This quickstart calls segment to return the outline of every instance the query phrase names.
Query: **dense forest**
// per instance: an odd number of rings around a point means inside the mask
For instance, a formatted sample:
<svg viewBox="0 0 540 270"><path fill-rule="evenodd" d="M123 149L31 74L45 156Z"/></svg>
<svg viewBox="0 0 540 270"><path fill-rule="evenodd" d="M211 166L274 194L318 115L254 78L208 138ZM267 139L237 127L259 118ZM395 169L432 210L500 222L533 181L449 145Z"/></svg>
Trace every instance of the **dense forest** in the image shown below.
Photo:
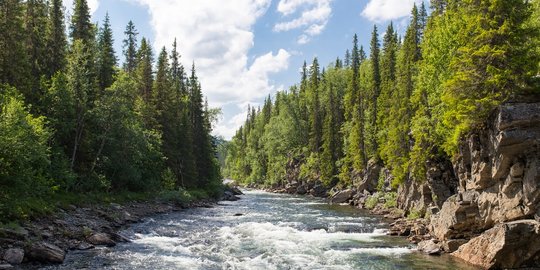
<svg viewBox="0 0 540 270"><path fill-rule="evenodd" d="M114 39L108 15L99 26L91 22L87 0L76 0L67 32L62 0L1 0L0 5L0 216L3 220L28 217L35 212L53 207L56 199L67 194L77 197L91 193L102 194L175 192L197 189L210 194L220 189L221 178L211 131L211 123L220 110L209 108L203 97L194 64L191 70L185 70L181 63L176 41L172 45L172 51L163 48L155 61L150 41L140 37L132 21L127 24L123 41L123 66L119 68L119 61L113 46Z"/></svg>
<svg viewBox="0 0 540 270"><path fill-rule="evenodd" d="M245 124L240 128L227 148L225 175L242 183L263 186L286 186L289 172L299 166L298 181L319 181L326 187L351 187L371 163L380 163L391 171L394 188L408 180L425 181L427 164L435 160L450 160L456 155L459 138L481 123L496 106L504 102L539 93L540 1L506 0L432 0L428 9L424 3L413 8L408 27L402 38L391 23L385 31L381 42L377 26L373 29L369 51L358 45L358 36L354 36L352 48L346 52L343 60L339 58L325 68L321 68L317 58L302 67L300 83L267 99L262 107L249 109Z"/></svg>

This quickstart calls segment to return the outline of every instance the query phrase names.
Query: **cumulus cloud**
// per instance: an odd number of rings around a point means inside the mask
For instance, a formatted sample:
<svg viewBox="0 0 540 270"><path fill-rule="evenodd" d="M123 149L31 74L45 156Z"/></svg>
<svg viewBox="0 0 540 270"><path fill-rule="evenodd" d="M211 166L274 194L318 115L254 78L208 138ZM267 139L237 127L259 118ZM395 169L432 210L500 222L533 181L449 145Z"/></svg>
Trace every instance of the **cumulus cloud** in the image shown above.
<svg viewBox="0 0 540 270"><path fill-rule="evenodd" d="M90 13L92 14L98 9L99 5L99 0L88 0L87 2L90 9ZM66 8L66 13L71 14L72 14L74 0L64 0L64 5Z"/></svg>
<svg viewBox="0 0 540 270"><path fill-rule="evenodd" d="M303 29L303 34L299 36L298 41L299 44L304 44L309 42L311 38L322 33L327 24L332 13L331 2L334 0L281 0L278 4L277 10L285 19L284 21L277 23L274 27L274 31L279 32L288 31L296 29Z"/></svg>
<svg viewBox="0 0 540 270"><path fill-rule="evenodd" d="M381 22L385 21L398 19L409 15L415 3L418 4L422 3L423 0L370 0L362 12L361 15L372 21L377 22Z"/></svg>
<svg viewBox="0 0 540 270"><path fill-rule="evenodd" d="M253 27L259 17L265 14L271 4L271 0L230 0L222 3L214 0L179 0L175 1L167 0L132 0L148 8L155 37L154 43L156 50L164 46L170 49L173 39L177 38L178 48L182 56L181 61L187 67L191 67L191 62L195 62L198 75L201 81L203 90L209 99L210 106L220 106L235 104L238 110L244 104L256 102L278 89L269 81L269 75L287 69L290 55L286 50L281 49L276 52L269 52L252 59L248 58L248 52L254 45L254 38ZM215 132L227 137L241 124L236 119L223 119L218 125ZM229 131L223 129L226 124Z"/></svg>

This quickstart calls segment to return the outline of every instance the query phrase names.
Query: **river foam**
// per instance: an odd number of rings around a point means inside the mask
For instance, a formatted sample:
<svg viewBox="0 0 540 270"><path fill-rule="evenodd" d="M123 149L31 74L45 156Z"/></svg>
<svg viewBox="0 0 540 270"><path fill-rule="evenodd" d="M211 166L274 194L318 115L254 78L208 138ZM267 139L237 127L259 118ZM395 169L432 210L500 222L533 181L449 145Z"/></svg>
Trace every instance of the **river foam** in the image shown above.
<svg viewBox="0 0 540 270"><path fill-rule="evenodd" d="M65 265L47 269L136 269L238 270L292 270L329 269L333 270L370 269L462 269L462 264L457 267L453 262L443 261L444 257L438 257L436 263L430 258L419 255L405 239L386 236L387 223L379 217L375 217L366 212L348 206L328 205L321 200L302 197L274 194L250 190L240 201L220 203L218 207L194 209L158 216L135 225L122 232L132 239L131 243L121 244L113 248L98 248L90 251L69 253Z"/></svg>

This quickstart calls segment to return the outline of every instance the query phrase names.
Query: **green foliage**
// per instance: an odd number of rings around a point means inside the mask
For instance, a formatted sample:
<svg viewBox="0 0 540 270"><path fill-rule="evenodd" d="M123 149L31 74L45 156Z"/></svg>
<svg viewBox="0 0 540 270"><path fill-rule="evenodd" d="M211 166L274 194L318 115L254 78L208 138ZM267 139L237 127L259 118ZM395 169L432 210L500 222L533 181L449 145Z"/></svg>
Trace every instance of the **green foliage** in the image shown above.
<svg viewBox="0 0 540 270"><path fill-rule="evenodd" d="M375 208L379 202L380 196L381 193L375 193L367 198L365 202L364 206L366 209L370 209L370 210Z"/></svg>
<svg viewBox="0 0 540 270"><path fill-rule="evenodd" d="M538 82L538 49L540 20L534 14L540 13L538 1L505 0L451 1L432 1L432 12L429 18L424 4L413 8L410 23L402 41L390 23L380 45L377 26L371 36L369 59L358 43L358 37L354 35L352 47L345 54L344 64L338 59L320 73L317 58L310 67L304 62L299 83L286 92L278 92L270 114L248 108L248 118L231 142L224 170L229 176L245 184L286 185L288 181L321 181L327 186L349 186L365 174L368 160L380 161L393 175L392 189L411 178L420 181L425 180L427 160L438 158L452 158L457 149L457 142L466 132L483 121L492 109L512 97L533 92ZM386 199L391 207L395 203L395 197Z"/></svg>
<svg viewBox="0 0 540 270"><path fill-rule="evenodd" d="M421 211L416 209L417 208L413 208L413 210L412 208L407 216L407 219L412 220L413 220L417 219L422 218L422 213Z"/></svg>
<svg viewBox="0 0 540 270"><path fill-rule="evenodd" d="M155 77L153 55L149 40L142 38L140 49L137 45L137 32L131 21L126 29L125 54L126 72L120 72L113 46L114 39L108 15L99 31L90 20L89 8L86 0L74 0L70 28L71 41L68 49L62 0L7 0L0 3L0 220L29 218L52 212L58 204L75 203L86 199L89 203L116 200L128 200L143 199L183 188L197 188L189 198L182 192L177 194L179 200L188 202L192 199L218 198L222 191L220 171L211 134L212 124L219 115L220 109L207 108L194 68L190 80L185 75L174 42L170 60L165 48L157 64L158 68Z"/></svg>
<svg viewBox="0 0 540 270"><path fill-rule="evenodd" d="M384 194L384 198L385 204L384 202L384 207L388 209L397 207L397 193L395 192L389 192Z"/></svg>

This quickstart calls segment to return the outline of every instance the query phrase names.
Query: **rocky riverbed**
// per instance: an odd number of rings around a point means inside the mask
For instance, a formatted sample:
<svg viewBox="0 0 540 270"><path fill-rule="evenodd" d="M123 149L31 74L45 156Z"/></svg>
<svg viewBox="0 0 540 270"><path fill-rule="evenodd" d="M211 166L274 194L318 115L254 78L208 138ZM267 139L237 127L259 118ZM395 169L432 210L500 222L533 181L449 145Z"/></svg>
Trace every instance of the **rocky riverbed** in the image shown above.
<svg viewBox="0 0 540 270"><path fill-rule="evenodd" d="M287 167L287 180L283 186L272 187L270 191L279 193L306 194L327 198L330 203L346 203L362 208L368 207L374 213L395 219L389 231L391 235L407 236L411 242L418 244L418 249L432 255L447 253L475 265L488 269L531 267L540 267L540 103L536 101L523 102L510 102L501 106L493 112L487 121L462 138L457 156L451 161L441 158L429 161L426 180L420 181L410 178L396 190L391 187L392 176L387 168L372 159L365 170L357 173L351 188L327 190L319 181L299 178L301 160L291 160ZM393 194L398 198L388 197L384 194Z"/></svg>
<svg viewBox="0 0 540 270"><path fill-rule="evenodd" d="M188 208L205 207L212 207L217 201L208 199L184 204L168 202L148 201L127 203L122 205L114 203L106 205L93 205L85 207L69 206L64 209L59 209L55 214L32 221L28 221L12 228L0 228L0 269L10 269L21 264L26 267L35 267L45 264L63 263L67 252L81 250L88 250L100 246L112 247L120 243L131 241L118 231L132 224L139 222L144 218L160 214L175 212ZM239 199L236 195L242 194L238 189L229 189L224 192L223 199L233 201Z"/></svg>

